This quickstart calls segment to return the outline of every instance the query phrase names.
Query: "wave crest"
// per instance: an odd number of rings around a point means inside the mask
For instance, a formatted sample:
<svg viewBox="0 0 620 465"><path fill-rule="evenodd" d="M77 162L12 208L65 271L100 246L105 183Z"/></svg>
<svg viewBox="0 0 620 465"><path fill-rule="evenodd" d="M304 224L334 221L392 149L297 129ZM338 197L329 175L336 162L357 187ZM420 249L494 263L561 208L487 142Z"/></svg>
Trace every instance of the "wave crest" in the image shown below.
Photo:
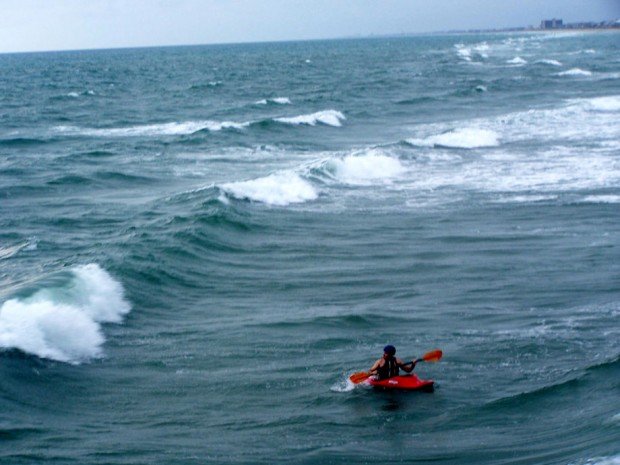
<svg viewBox="0 0 620 465"><path fill-rule="evenodd" d="M388 180L398 176L405 172L405 168L398 159L379 153L372 152L365 155L348 155L342 158L334 158L325 162L323 169L332 177L347 184L366 184L373 181L382 180Z"/></svg>
<svg viewBox="0 0 620 465"><path fill-rule="evenodd" d="M256 201L275 206L285 206L294 203L300 203L311 200L315 200L318 196L318 192L311 184L296 173L287 171L273 174L268 176L247 181L236 182L224 184L220 187L226 194L238 199Z"/></svg>
<svg viewBox="0 0 620 465"><path fill-rule="evenodd" d="M102 355L101 347L105 340L101 330L101 323L120 323L124 315L130 311L131 305L125 300L123 286L95 263L76 267L71 270L71 277L65 286L41 289L29 297L9 299L0 308L0 348L15 349L44 358L75 364Z"/></svg>
<svg viewBox="0 0 620 465"><path fill-rule="evenodd" d="M159 124L139 125L120 128L84 128L72 126L58 126L54 128L54 132L66 135L77 136L108 137L132 137L166 135L189 135L203 130L214 131L220 131L226 129L243 129L251 123L239 123L227 121L216 121L206 120L202 121L172 122Z"/></svg>
<svg viewBox="0 0 620 465"><path fill-rule="evenodd" d="M435 147L458 148L468 149L488 147L494 147L499 145L499 136L495 131L475 128L464 128L433 136L423 139L409 139L405 141L413 146L430 147Z"/></svg>
<svg viewBox="0 0 620 465"><path fill-rule="evenodd" d="M260 105L265 105L272 104L283 105L292 104L291 100L289 98L285 97L278 97L274 98L271 98L259 100L260 101L255 102L255 104Z"/></svg>
<svg viewBox="0 0 620 465"><path fill-rule="evenodd" d="M566 71L560 72L556 75L561 76L592 76L592 72L587 70L585 70L578 68L573 68Z"/></svg>
<svg viewBox="0 0 620 465"><path fill-rule="evenodd" d="M326 110L308 114L292 117L275 118L274 121L286 124L297 125L307 125L314 126L320 123L326 125L335 127L339 127L343 124L341 122L346 119L346 118L342 112L335 110Z"/></svg>

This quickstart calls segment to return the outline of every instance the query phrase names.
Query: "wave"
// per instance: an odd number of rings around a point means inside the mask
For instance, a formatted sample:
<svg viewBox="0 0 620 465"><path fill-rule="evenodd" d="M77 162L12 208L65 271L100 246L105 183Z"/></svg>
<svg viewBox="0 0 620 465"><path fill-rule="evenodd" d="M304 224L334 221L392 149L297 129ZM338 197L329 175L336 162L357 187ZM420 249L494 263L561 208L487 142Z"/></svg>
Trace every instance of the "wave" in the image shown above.
<svg viewBox="0 0 620 465"><path fill-rule="evenodd" d="M438 100L434 97L428 96L418 96L420 97L407 98L395 101L395 104L400 105L415 105L430 102L432 102Z"/></svg>
<svg viewBox="0 0 620 465"><path fill-rule="evenodd" d="M100 171L96 172L94 178L102 180L123 183L129 183L133 184L142 183L148 183L153 181L154 179L146 176L142 176L135 174L130 174L121 172L113 171Z"/></svg>
<svg viewBox="0 0 620 465"><path fill-rule="evenodd" d="M263 99L255 102L256 105L265 105L272 104L283 105L292 104L291 100L289 98L285 97L275 97L277 98L273 98Z"/></svg>
<svg viewBox="0 0 620 465"><path fill-rule="evenodd" d="M73 98L77 98L81 96L93 96L97 94L92 90L85 90L87 91L77 92L71 92L67 94L67 96Z"/></svg>
<svg viewBox="0 0 620 465"><path fill-rule="evenodd" d="M219 87L223 85L223 81L208 81L210 82L191 85L189 89L191 91L197 91Z"/></svg>
<svg viewBox="0 0 620 465"><path fill-rule="evenodd" d="M241 130L256 125L265 125L274 122L295 125L308 125L313 126L320 124L337 127L341 126L341 122L347 118L340 112L335 110L325 110L314 113L290 117L271 118L266 120L241 122L208 120L162 123L109 128L89 128L73 126L57 126L51 129L55 135L76 136L103 137L136 137L159 136L179 136L196 134L204 131L215 132L232 129ZM0 140L0 144L5 143Z"/></svg>
<svg viewBox="0 0 620 465"><path fill-rule="evenodd" d="M567 389L572 390L578 385L588 378L588 374L602 372L604 372L611 369L615 371L620 363L620 357L616 357L587 367L583 369L574 369L570 373L578 372L567 379L529 391L516 394L505 397L488 402L484 407L493 408L499 406L507 408L522 408L523 404L528 401L549 395L554 395L559 391L561 392Z"/></svg>
<svg viewBox="0 0 620 465"><path fill-rule="evenodd" d="M620 465L620 455L614 455L616 456L597 457L589 459L579 465ZM574 462L569 465L576 465Z"/></svg>
<svg viewBox="0 0 620 465"><path fill-rule="evenodd" d="M432 124L421 126L417 129L427 136L404 140L407 144L422 147L433 147L437 146L451 148L455 147L472 148L479 146L494 146L498 144L500 137L502 142L511 142L529 140L565 140L570 141L586 139L588 141L595 137L600 141L608 141L617 140L618 128L615 124L616 114L609 114L620 110L620 95L610 95L601 97L572 99L568 100L561 107L546 109L536 109L520 112L510 113L493 118L480 118L463 122L463 129L455 129L446 124Z"/></svg>
<svg viewBox="0 0 620 465"><path fill-rule="evenodd" d="M36 138L16 137L17 138L0 139L0 146L5 146L10 147L14 146L16 147L27 146L40 145L45 144L49 142L49 140L40 139Z"/></svg>
<svg viewBox="0 0 620 465"><path fill-rule="evenodd" d="M320 123L329 126L339 127L343 124L341 122L346 119L343 113L336 110L325 110L309 114L307 114L291 117L274 118L274 121L281 123L295 125L307 125L314 126Z"/></svg>
<svg viewBox="0 0 620 465"><path fill-rule="evenodd" d="M202 121L174 122L167 123L131 126L122 128L84 128L72 126L57 126L53 128L53 132L64 135L77 136L108 137L132 137L166 135L189 135L203 130L214 131L220 131L226 129L241 129L247 127L251 123L239 123L227 121L219 121L206 120Z"/></svg>
<svg viewBox="0 0 620 465"><path fill-rule="evenodd" d="M21 250L34 250L38 247L36 241L28 241L7 247L0 247L0 260L7 259L18 254Z"/></svg>
<svg viewBox="0 0 620 465"><path fill-rule="evenodd" d="M545 64L553 66L558 66L556 67L562 66L562 63L557 60L549 59L543 59L536 61L536 63L543 64Z"/></svg>
<svg viewBox="0 0 620 465"><path fill-rule="evenodd" d="M485 42L484 42L470 46L466 46L461 43L453 45L456 49L458 56L465 61L470 62L475 58L480 58L484 59L488 58L488 53L490 46Z"/></svg>
<svg viewBox="0 0 620 465"><path fill-rule="evenodd" d="M26 298L15 298L4 302L0 308L0 349L15 349L44 358L75 364L103 355L101 347L105 340L101 330L101 323L120 323L124 315L130 311L130 305L125 299L123 286L97 264L75 266L63 286L43 288Z"/></svg>
<svg viewBox="0 0 620 465"><path fill-rule="evenodd" d="M86 185L91 183L91 179L86 177L75 175L65 175L58 178L49 181L45 184L54 186L58 185L62 186L71 185Z"/></svg>
<svg viewBox="0 0 620 465"><path fill-rule="evenodd" d="M580 202L587 203L594 203L613 204L620 203L620 195L590 195L583 198Z"/></svg>
<svg viewBox="0 0 620 465"><path fill-rule="evenodd" d="M578 68L573 68L566 71L560 72L556 74L559 76L592 76L592 72L587 70L585 70Z"/></svg>
<svg viewBox="0 0 620 465"><path fill-rule="evenodd" d="M620 111L620 96L609 96L607 97L603 97L593 98L585 102L585 106L589 109L597 111L611 112L614 111Z"/></svg>
<svg viewBox="0 0 620 465"><path fill-rule="evenodd" d="M346 184L361 185L365 185L380 180L387 181L403 174L406 170L399 160L374 150L364 155L356 155L352 154L339 158L332 158L322 163L322 169L328 176Z"/></svg>
<svg viewBox="0 0 620 465"><path fill-rule="evenodd" d="M494 200L494 203L534 203L541 202L554 201L559 198L555 195L516 195L514 196L507 196Z"/></svg>
<svg viewBox="0 0 620 465"><path fill-rule="evenodd" d="M527 61L524 59L518 56L506 62L506 63L514 65L522 65L527 64Z"/></svg>
<svg viewBox="0 0 620 465"><path fill-rule="evenodd" d="M486 129L474 128L465 128L451 131L441 134L428 137L424 139L408 139L404 141L411 145L421 147L433 147L456 148L471 149L489 147L494 147L499 145L499 135L494 131Z"/></svg>
<svg viewBox="0 0 620 465"><path fill-rule="evenodd" d="M227 183L220 186L221 190L227 195L237 199L256 201L270 205L279 206L285 206L294 203L300 203L318 198L318 192L313 185L304 179L297 173L290 171L285 171L264 177L246 181Z"/></svg>

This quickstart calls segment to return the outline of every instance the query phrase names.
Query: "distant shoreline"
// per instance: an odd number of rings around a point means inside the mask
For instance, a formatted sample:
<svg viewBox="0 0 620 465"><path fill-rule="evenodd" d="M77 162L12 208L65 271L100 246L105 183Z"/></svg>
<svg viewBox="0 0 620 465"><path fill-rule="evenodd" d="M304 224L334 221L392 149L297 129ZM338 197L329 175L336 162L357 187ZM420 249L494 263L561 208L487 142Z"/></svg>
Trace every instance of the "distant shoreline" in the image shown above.
<svg viewBox="0 0 620 465"><path fill-rule="evenodd" d="M227 46L279 43L308 42L315 42L339 40L357 40L414 37L447 34L458 34L463 35L486 34L527 33L570 33L581 32L585 33L606 32L620 32L620 26L613 27L569 28L542 29L538 28L515 28L493 29L450 30L427 32L405 32L390 34L376 34L348 36L325 38L280 40L272 41L223 42L187 44L166 44L85 48L78 48L42 50L25 50L0 52L0 56L5 55L36 54L104 51L117 50L127 50L184 47Z"/></svg>

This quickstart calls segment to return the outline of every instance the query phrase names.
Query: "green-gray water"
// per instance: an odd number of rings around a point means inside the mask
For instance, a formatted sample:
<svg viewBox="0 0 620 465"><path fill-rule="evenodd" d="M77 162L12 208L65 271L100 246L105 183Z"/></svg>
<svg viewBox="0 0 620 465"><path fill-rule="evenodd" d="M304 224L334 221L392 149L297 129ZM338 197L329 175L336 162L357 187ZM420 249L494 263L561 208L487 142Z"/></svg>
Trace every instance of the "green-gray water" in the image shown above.
<svg viewBox="0 0 620 465"><path fill-rule="evenodd" d="M410 38L7 55L0 56L0 464L327 464L380 463L617 465L620 460L620 45L618 33L423 36ZM368 368L389 342L405 360L438 347L445 352L441 363L417 365L417 375L437 381L435 393L386 393L347 384L347 375Z"/></svg>

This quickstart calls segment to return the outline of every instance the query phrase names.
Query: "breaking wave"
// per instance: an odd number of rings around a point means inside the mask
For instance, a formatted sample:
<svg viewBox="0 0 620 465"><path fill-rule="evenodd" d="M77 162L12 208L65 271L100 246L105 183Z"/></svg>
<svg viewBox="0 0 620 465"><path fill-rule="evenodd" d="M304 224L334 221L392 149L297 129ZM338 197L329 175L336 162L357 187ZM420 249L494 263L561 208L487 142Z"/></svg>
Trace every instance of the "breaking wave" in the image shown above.
<svg viewBox="0 0 620 465"><path fill-rule="evenodd" d="M307 201L317 199L318 193L311 183L302 178L299 174L291 171L285 171L283 172L275 173L268 176L246 181L227 183L220 186L221 190L227 195L237 199L255 201L275 206L285 206L294 203L301 203Z"/></svg>
<svg viewBox="0 0 620 465"><path fill-rule="evenodd" d="M527 61L524 59L518 56L506 62L509 64L516 65L522 65L527 64Z"/></svg>
<svg viewBox="0 0 620 465"><path fill-rule="evenodd" d="M346 184L358 184L363 185L380 180L386 181L403 174L406 170L398 159L373 151L364 155L348 155L341 158L332 158L324 162L323 169L329 176L338 180Z"/></svg>
<svg viewBox="0 0 620 465"><path fill-rule="evenodd" d="M592 72L587 70L585 70L578 68L573 68L566 71L560 72L556 74L559 76L592 76Z"/></svg>
<svg viewBox="0 0 620 465"><path fill-rule="evenodd" d="M51 129L55 135L101 137L136 137L159 136L176 136L189 135L205 131L214 132L231 129L240 130L253 126L273 122L295 125L306 125L315 126L319 124L337 127L342 126L341 122L347 118L340 112L335 110L325 110L319 112L291 117L281 117L258 121L251 121L241 122L208 120L164 123L112 128L88 128L73 126L57 126ZM277 104L287 104L283 99L271 99Z"/></svg>
<svg viewBox="0 0 620 465"><path fill-rule="evenodd" d="M342 125L342 121L346 119L343 113L336 110L326 110L308 114L291 117L276 118L273 120L284 124L299 125L307 125L314 126L318 124L322 124L330 126L339 127Z"/></svg>
<svg viewBox="0 0 620 465"><path fill-rule="evenodd" d="M450 131L439 135L435 135L422 139L407 139L406 142L413 146L426 147L434 147L457 148L470 149L488 147L494 147L499 145L499 135L494 131L486 129L474 128L466 128Z"/></svg>
<svg viewBox="0 0 620 465"><path fill-rule="evenodd" d="M260 101L255 102L255 104L260 105L266 105L270 104L285 105L290 104L292 103L290 99L286 97L278 97L274 98L271 98L259 100Z"/></svg>
<svg viewBox="0 0 620 465"><path fill-rule="evenodd" d="M539 60L535 63L545 64L553 66L562 66L562 63L557 60L549 59L541 59L543 60Z"/></svg>
<svg viewBox="0 0 620 465"><path fill-rule="evenodd" d="M144 125L131 126L123 128L84 128L72 126L58 126L54 128L54 132L65 135L76 136L109 137L132 137L166 135L189 135L203 130L214 131L220 131L226 129L241 129L246 127L251 123L240 123L224 121L222 122L206 120L204 121L172 122L168 123Z"/></svg>
<svg viewBox="0 0 620 465"><path fill-rule="evenodd" d="M101 323L120 323L124 315L130 311L131 307L124 297L124 290L121 284L95 263L74 267L69 278L63 286L43 288L26 298L15 298L4 302L0 308L0 349L17 349L29 354L58 361L76 364L102 355L102 345L105 341L101 327Z"/></svg>

